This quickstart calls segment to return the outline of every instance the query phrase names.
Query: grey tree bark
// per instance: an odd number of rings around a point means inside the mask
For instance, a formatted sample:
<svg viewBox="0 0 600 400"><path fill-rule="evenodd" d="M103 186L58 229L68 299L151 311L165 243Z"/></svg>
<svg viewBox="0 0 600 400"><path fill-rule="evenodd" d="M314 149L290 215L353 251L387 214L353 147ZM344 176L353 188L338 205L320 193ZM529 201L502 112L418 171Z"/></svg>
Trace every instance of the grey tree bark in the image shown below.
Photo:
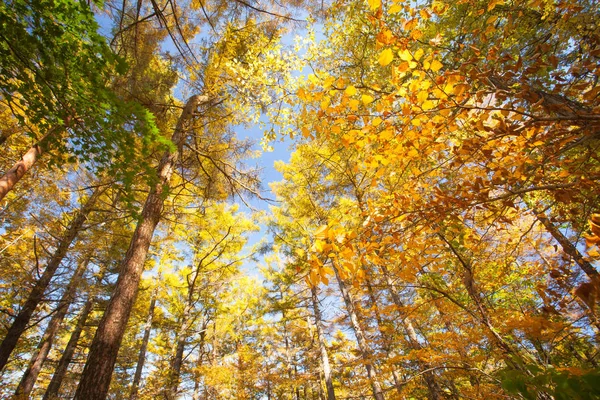
<svg viewBox="0 0 600 400"><path fill-rule="evenodd" d="M322 371L327 393L327 400L335 400L335 392L334 390L326 344L322 326L322 315L319 307L319 303L317 289L315 286L311 286L311 297L314 313L317 336L321 358Z"/></svg>
<svg viewBox="0 0 600 400"><path fill-rule="evenodd" d="M383 400L385 399L376 369L372 362L372 357L373 353L363 331L358 318L352 297L345 283L340 277L338 269L336 265L332 264L333 269L350 319L352 327L356 337L362 359L365 366L375 400Z"/></svg>

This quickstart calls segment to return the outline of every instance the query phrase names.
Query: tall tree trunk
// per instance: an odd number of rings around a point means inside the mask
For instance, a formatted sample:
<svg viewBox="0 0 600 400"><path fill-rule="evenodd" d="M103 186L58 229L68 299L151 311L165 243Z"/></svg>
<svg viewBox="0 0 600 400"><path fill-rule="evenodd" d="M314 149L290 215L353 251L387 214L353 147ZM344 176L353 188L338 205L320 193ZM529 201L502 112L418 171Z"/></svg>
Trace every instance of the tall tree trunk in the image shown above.
<svg viewBox="0 0 600 400"><path fill-rule="evenodd" d="M332 380L331 371L322 325L322 317L319 305L318 295L316 286L311 286L311 296L313 309L314 313L317 336L321 358L321 362L323 377L327 392L327 400L335 400L335 393Z"/></svg>
<svg viewBox="0 0 600 400"><path fill-rule="evenodd" d="M92 311L93 303L92 299L88 299L85 304L78 318L77 323L64 350L62 355L44 395L42 400L49 400L56 399L59 395L60 388L65 377L74 354L80 337L90 312Z"/></svg>
<svg viewBox="0 0 600 400"><path fill-rule="evenodd" d="M284 336L285 354L288 372L289 379L294 382L294 386L292 390L291 397L299 400L299 393L298 388L296 384L296 366L291 356L290 349L288 333L287 328L287 321L286 316L285 309L282 308L281 313L282 311L283 332ZM283 293L280 292L281 299L283 299Z"/></svg>
<svg viewBox="0 0 600 400"><path fill-rule="evenodd" d="M122 262L118 279L112 296L94 337L83 373L75 395L75 399L86 400L102 400L106 398L118 352L138 289L140 278L154 231L160 219L166 193L169 189L169 182L176 162L182 149L188 127L199 104L208 100L196 94L188 100L180 116L172 138L173 143L177 146L177 152L165 151L157 170L158 180L149 193L125 258Z"/></svg>
<svg viewBox="0 0 600 400"><path fill-rule="evenodd" d="M0 179L0 203L6 194L13 189L15 185L35 163L42 154L47 140L50 136L62 129L62 126L55 126L49 130L47 134L28 150L19 161L14 164L12 168L5 172L5 173ZM8 136L3 136L2 142L5 141Z"/></svg>
<svg viewBox="0 0 600 400"><path fill-rule="evenodd" d="M377 326L382 340L382 350L386 353L384 354L390 355L392 351L391 344L390 346L391 340L390 336L385 330L384 323L381 317L375 296L370 280L366 277L365 282L367 286L369 298L371 302L376 319ZM392 365L391 371L395 386L399 396L402 396L403 385L396 369L395 366ZM420 364L420 361L417 362Z"/></svg>
<svg viewBox="0 0 600 400"><path fill-rule="evenodd" d="M139 386L146 357L146 353L153 322L154 314L156 304L157 286L153 290L147 317L145 324L143 337L141 346L138 357L138 360L129 398L131 400L137 399Z"/></svg>
<svg viewBox="0 0 600 400"><path fill-rule="evenodd" d="M174 400L177 398L177 394L180 381L181 371L187 335L190 323L190 315L192 306L188 302L184 309L181 325L177 333L177 344L175 354L171 364L170 376L166 394L166 398Z"/></svg>
<svg viewBox="0 0 600 400"><path fill-rule="evenodd" d="M375 367L372 363L372 350L369 345L364 334L358 318L353 300L346 285L339 275L338 269L336 265L332 264L333 269L350 319L353 330L355 334L363 362L367 371L367 374L371 384L374 400L384 400L385 398L380 384L378 380L377 373Z"/></svg>
<svg viewBox="0 0 600 400"><path fill-rule="evenodd" d="M4 368L21 335L25 330L38 304L42 301L43 295L57 269L66 255L68 249L82 228L85 221L96 201L104 191L105 188L97 188L71 222L61 239L46 267L44 272L34 286L25 303L15 318L7 333L0 347L0 371Z"/></svg>
<svg viewBox="0 0 600 400"><path fill-rule="evenodd" d="M16 391L15 397L29 398L42 367L52 347L57 332L68 311L69 307L74 300L77 289L81 282L82 277L90 261L91 255L88 255L84 261L80 263L73 275L58 303L58 307L47 326L45 331L39 344L31 359L28 367L24 374Z"/></svg>
<svg viewBox="0 0 600 400"><path fill-rule="evenodd" d="M428 388L429 400L437 400L442 398L442 392L436 379L433 371L427 371L431 366L427 363L419 363L420 370L424 371L423 376ZM408 342L411 348L417 350L421 349L422 347L419 341L411 319L405 315L400 315L402 325L408 338ZM399 310L403 309L403 303L400 298L396 286L387 269L383 264L379 266L386 280L393 301ZM354 192L359 208L364 215L368 215L363 199L363 192L359 189L360 185L356 182L353 182ZM398 383L399 378L394 368L393 370L393 376L397 390L400 392L400 386Z"/></svg>
<svg viewBox="0 0 600 400"><path fill-rule="evenodd" d="M200 387L200 375L198 372L199 368L201 367L203 363L205 343L207 328L209 321L207 317L202 325L202 329L200 333L200 343L198 347L199 349L198 354L198 358L196 364L196 368L194 372L194 389L193 400L200 400L200 394L201 396Z"/></svg>
<svg viewBox="0 0 600 400"><path fill-rule="evenodd" d="M537 219L561 246L564 252L572 258L586 275L594 282L600 285L600 275L590 262L586 261L582 254L577 249L560 231L549 219L544 212L536 209L532 209Z"/></svg>
<svg viewBox="0 0 600 400"><path fill-rule="evenodd" d="M407 337L409 346L414 350L418 350L422 349L422 346L418 339L418 337L413 325L412 320L409 316L400 314L401 323ZM404 309L404 304L399 295L398 294L398 290L388 270L384 265L379 265L380 269L386 281L391 297L398 310ZM431 370L423 373L424 379L428 388L429 395L428 397L432 400L442 399L442 393L434 373ZM426 362L419 366L422 371L428 370L431 366Z"/></svg>
<svg viewBox="0 0 600 400"><path fill-rule="evenodd" d="M462 255L451 242L447 240L444 235L438 232L438 235L446 244L458 260L463 270L462 277L463 284L470 298L475 305L480 316L480 321L490 334L493 341L503 354L505 360L508 365L513 368L529 374L531 373L525 368L525 361L521 353L502 337L493 325L489 312L485 304L481 301L481 297L479 292L475 285L475 279L471 263L466 259Z"/></svg>
<svg viewBox="0 0 600 400"><path fill-rule="evenodd" d="M479 385L478 377L470 372L472 366L469 362L469 357L464 347L459 345L456 349L460 357L462 365L468 373L468 378L470 383L473 388ZM431 300L433 305L439 314L442 320L447 331L457 335L460 333L451 325L449 319L439 306L438 302L432 298Z"/></svg>

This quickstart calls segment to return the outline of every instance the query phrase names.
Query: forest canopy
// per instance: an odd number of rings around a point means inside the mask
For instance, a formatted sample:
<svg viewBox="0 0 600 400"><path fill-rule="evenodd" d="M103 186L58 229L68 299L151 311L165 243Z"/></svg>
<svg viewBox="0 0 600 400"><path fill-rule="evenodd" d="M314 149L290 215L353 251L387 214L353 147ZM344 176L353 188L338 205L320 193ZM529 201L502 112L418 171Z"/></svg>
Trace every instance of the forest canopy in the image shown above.
<svg viewBox="0 0 600 400"><path fill-rule="evenodd" d="M295 400L376 399L600 399L600 392L600 3L595 0L342 0L338 1L172 0L87 2L74 0L4 0L0 8L0 397L19 399L284 399ZM265 155L281 142L288 148L272 166Z"/></svg>

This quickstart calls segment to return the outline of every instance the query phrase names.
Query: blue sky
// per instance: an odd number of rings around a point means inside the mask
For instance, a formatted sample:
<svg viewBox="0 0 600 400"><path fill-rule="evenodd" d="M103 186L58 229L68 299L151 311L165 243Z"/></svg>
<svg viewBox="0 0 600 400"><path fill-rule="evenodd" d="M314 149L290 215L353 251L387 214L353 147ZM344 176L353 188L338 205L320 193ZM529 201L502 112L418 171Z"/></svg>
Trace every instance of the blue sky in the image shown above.
<svg viewBox="0 0 600 400"><path fill-rule="evenodd" d="M262 186L262 196L271 199L276 198L270 190L270 183L282 180L282 176L274 167L275 161L282 161L287 162L290 158L293 142L290 138L278 136L278 139L270 143L273 151L263 151L260 142L263 137L263 132L260 126L258 124L251 126L237 126L234 130L239 139L251 139L254 143L254 149L261 152L261 157L245 161L248 165L257 167L261 170ZM100 27L100 33L108 37L112 37L113 21L104 13L96 13L96 17ZM250 232L246 251L250 251L251 247L263 239L271 240L265 226L261 224L259 232ZM259 199L246 199L253 209L268 213L270 203ZM284 45L292 47L296 37L304 33L303 29L296 29L281 39ZM242 269L250 275L261 278L256 263L252 261L245 261ZM177 54L177 50L168 36L162 46L163 51ZM231 202L239 203L241 211L251 214L252 210L248 209L238 197ZM175 90L175 96L181 98L183 82ZM301 74L305 71L296 71L296 76Z"/></svg>

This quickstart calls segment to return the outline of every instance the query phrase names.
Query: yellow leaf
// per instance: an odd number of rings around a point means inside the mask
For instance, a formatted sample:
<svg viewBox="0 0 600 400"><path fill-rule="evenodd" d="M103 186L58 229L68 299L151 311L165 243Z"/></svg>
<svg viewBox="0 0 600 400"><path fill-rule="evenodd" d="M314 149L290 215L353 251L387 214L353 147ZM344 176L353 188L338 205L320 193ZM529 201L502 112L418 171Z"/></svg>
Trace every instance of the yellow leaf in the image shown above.
<svg viewBox="0 0 600 400"><path fill-rule="evenodd" d="M409 157L414 158L418 157L418 152L417 150L413 148L414 149L409 150L408 155Z"/></svg>
<svg viewBox="0 0 600 400"><path fill-rule="evenodd" d="M433 60L430 67L432 71L436 72L440 70L443 66L443 64L437 60Z"/></svg>
<svg viewBox="0 0 600 400"><path fill-rule="evenodd" d="M503 5L504 3L504 1L502 0L493 0L488 3L487 12L488 10L488 12L492 10L498 5Z"/></svg>
<svg viewBox="0 0 600 400"><path fill-rule="evenodd" d="M385 141L392 139L394 135L394 131L391 129L386 129L382 131L379 136L380 140Z"/></svg>
<svg viewBox="0 0 600 400"><path fill-rule="evenodd" d="M374 98L372 96L368 95L364 94L366 95L362 95L362 101L364 105L367 105L373 102L374 100Z"/></svg>
<svg viewBox="0 0 600 400"><path fill-rule="evenodd" d="M318 285L318 284L320 280L316 272L317 271L311 270L310 273L310 283L314 286Z"/></svg>
<svg viewBox="0 0 600 400"><path fill-rule="evenodd" d="M415 30L412 30L410 35L413 40L420 40L423 35L422 31L418 29L413 29Z"/></svg>
<svg viewBox="0 0 600 400"><path fill-rule="evenodd" d="M414 59L418 61L422 56L423 56L424 52L422 48L420 48L415 52L414 57Z"/></svg>
<svg viewBox="0 0 600 400"><path fill-rule="evenodd" d="M349 101L350 110L357 111L360 103L358 100L353 100L355 99Z"/></svg>
<svg viewBox="0 0 600 400"><path fill-rule="evenodd" d="M407 50L402 50L398 52L399 57L404 61L411 61L413 58L409 51Z"/></svg>
<svg viewBox="0 0 600 400"><path fill-rule="evenodd" d="M383 121L380 117L377 117L372 120L372 125L376 127L380 125Z"/></svg>
<svg viewBox="0 0 600 400"><path fill-rule="evenodd" d="M422 109L426 111L426 110L430 110L436 107L432 100L428 100L424 102L421 107L422 107Z"/></svg>
<svg viewBox="0 0 600 400"><path fill-rule="evenodd" d="M371 11L374 11L378 9L381 5L381 0L368 0L368 3L370 7Z"/></svg>
<svg viewBox="0 0 600 400"><path fill-rule="evenodd" d="M328 225L322 225L314 234L315 238L318 239L323 239L327 238L327 234L329 229Z"/></svg>
<svg viewBox="0 0 600 400"><path fill-rule="evenodd" d="M386 66L391 63L394 57L392 51L389 47L381 52L380 56L378 61L381 66Z"/></svg>
<svg viewBox="0 0 600 400"><path fill-rule="evenodd" d="M353 86L351 85L346 88L345 93L346 95L351 96L355 95L357 92L356 88Z"/></svg>
<svg viewBox="0 0 600 400"><path fill-rule="evenodd" d="M424 102L428 99L429 95L429 92L426 90L421 90L423 91L419 91L417 95L417 100L420 102Z"/></svg>
<svg viewBox="0 0 600 400"><path fill-rule="evenodd" d="M391 14L395 14L401 11L402 11L402 6L397 4L393 4L388 10L388 12L391 16Z"/></svg>

